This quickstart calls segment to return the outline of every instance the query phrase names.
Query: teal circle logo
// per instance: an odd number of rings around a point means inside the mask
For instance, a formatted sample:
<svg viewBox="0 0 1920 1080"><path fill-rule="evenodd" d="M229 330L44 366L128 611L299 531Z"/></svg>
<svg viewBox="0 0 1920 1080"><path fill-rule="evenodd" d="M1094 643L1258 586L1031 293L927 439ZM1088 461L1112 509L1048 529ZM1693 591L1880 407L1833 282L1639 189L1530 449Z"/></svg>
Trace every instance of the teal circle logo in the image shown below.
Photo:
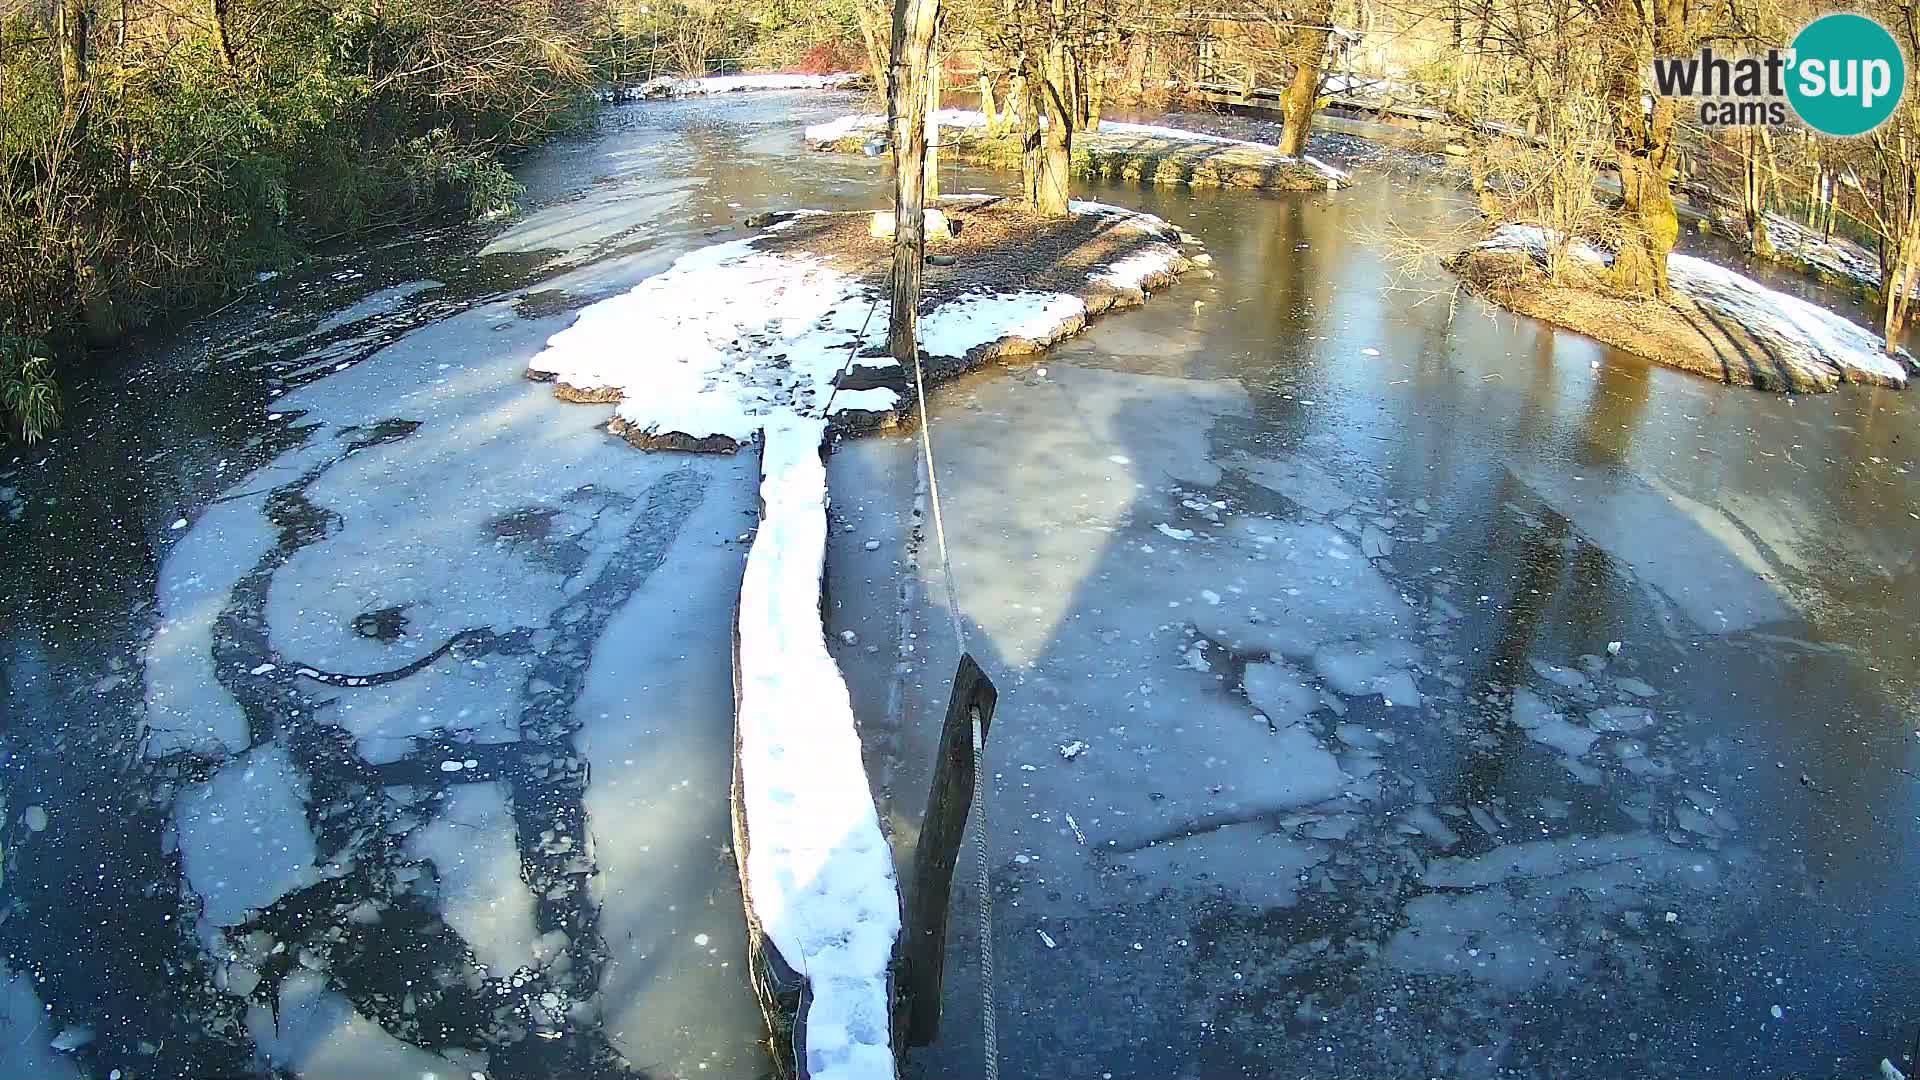
<svg viewBox="0 0 1920 1080"><path fill-rule="evenodd" d="M1858 136L1874 130L1889 118L1905 93L1907 78L1906 60L1893 36L1875 20L1855 14L1830 14L1816 19L1803 29L1792 43L1793 57L1787 88L1788 101L1801 120L1816 131L1833 136Z"/></svg>

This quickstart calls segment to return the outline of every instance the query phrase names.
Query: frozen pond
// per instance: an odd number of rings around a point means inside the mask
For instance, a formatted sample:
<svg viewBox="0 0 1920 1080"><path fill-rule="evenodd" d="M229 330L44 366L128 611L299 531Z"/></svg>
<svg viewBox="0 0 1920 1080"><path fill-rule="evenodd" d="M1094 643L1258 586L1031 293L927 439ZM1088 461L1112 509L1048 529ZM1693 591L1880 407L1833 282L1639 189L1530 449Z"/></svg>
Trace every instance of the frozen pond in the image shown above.
<svg viewBox="0 0 1920 1080"><path fill-rule="evenodd" d="M1099 188L1085 194L1166 216L1206 242L1219 279L1187 282L1030 364L987 372L935 394L935 434L970 646L1002 689L991 751L1001 1063L1010 1075L1865 1075L1912 1038L1920 973L1920 720L1916 722L1913 397L1874 389L1797 399L1729 389L1656 368L1387 273L1386 226L1433 234L1466 212L1444 185L1396 171L1332 196ZM799 128L853 108L852 95L800 94L634 105L524 163L529 211L497 232L418 235L304 267L179 335L129 348L117 392L80 387L68 428L46 447L0 456L0 805L4 810L0 1057L21 1077L459 1077L765 1075L726 816L732 733L729 623L754 507L755 458L639 453L596 429L607 409L562 403L522 377L529 358L585 304L620 292L764 209L877 205L877 163L805 151ZM830 616L889 821L910 842L953 653L930 554L913 539L916 444L890 435L836 453ZM928 1077L979 1072L971 940L956 935L944 1039L911 1062ZM1009 177L954 172L947 188L1005 188Z"/></svg>

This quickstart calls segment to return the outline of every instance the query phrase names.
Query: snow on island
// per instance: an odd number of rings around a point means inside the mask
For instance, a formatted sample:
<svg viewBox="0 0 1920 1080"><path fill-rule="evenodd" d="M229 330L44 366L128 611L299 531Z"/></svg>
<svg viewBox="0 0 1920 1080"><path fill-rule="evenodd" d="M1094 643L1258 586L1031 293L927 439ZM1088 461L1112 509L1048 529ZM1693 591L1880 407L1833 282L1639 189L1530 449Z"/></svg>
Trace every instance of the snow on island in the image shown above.
<svg viewBox="0 0 1920 1080"><path fill-rule="evenodd" d="M766 73L690 78L675 76L659 76L638 84L617 87L602 95L610 100L632 100L693 97L736 92L815 89L848 89L865 83L867 77L859 73L842 72L822 75L790 73Z"/></svg>
<svg viewBox="0 0 1920 1080"><path fill-rule="evenodd" d="M1673 304L1608 297L1587 289L1555 285L1515 269L1511 259L1520 256L1528 267L1545 264L1549 233L1536 225L1507 224L1448 263L1472 287L1508 307L1649 358L1727 382L1768 389L1803 391L1831 390L1844 382L1903 387L1913 358L1888 356L1877 334L1815 304L1769 288L1737 272L1691 255L1669 254L1669 282L1675 295ZM1597 267L1611 263L1611 254L1585 242L1576 242L1571 249L1576 261Z"/></svg>
<svg viewBox="0 0 1920 1080"><path fill-rule="evenodd" d="M867 215L796 212L753 237L695 250L624 295L590 305L529 364L530 377L554 381L565 399L618 403L610 428L642 447L724 451L759 440L761 516L744 571L736 627L734 838L750 935L750 970L781 1054L803 1054L787 1071L820 1080L875 1080L893 1077L891 975L902 920L896 877L864 768L847 685L827 647L820 606L828 523L823 447L830 429L877 427L911 403L910 376L885 354L885 276L892 244L869 235ZM1083 327L1091 314L1144 302L1145 294L1205 260L1183 253L1184 234L1158 217L1095 203L1073 203L1065 219L1040 219L995 196L958 196L941 203L959 231L934 242L951 260L927 266L921 334L929 378L937 382L998 356L1032 352Z"/></svg>
<svg viewBox="0 0 1920 1080"><path fill-rule="evenodd" d="M1350 174L1310 155L1297 158L1281 154L1271 145L1171 127L1102 120L1096 130L1074 132L1072 166L1076 175L1113 177L1157 183L1183 183L1197 187L1241 187L1292 190L1335 189L1350 183ZM974 110L940 109L934 115L940 130L941 151L966 164L1006 167L1018 166L1019 148L1014 139L990 135L985 114ZM805 139L814 150L877 153L885 149L888 122L883 114L855 114L805 128Z"/></svg>
<svg viewBox="0 0 1920 1080"><path fill-rule="evenodd" d="M886 335L885 264L890 244L865 236L866 216L801 211L752 237L695 250L627 293L586 307L529 365L530 378L555 382L557 396L576 401L618 403L609 429L643 448L727 451L754 440L773 416L814 415L845 431L889 426L911 402L911 378L883 351ZM1195 265L1181 250L1181 232L1156 216L1097 203L1076 201L1063 231L1082 227L1091 238L1069 251L1091 256L1084 264L1057 263L1042 282L1029 270L996 271L998 257L1017 263L1018 250L989 250L1003 203L988 196L956 196L941 205L963 225L960 236L935 243L958 261L955 267L928 266L920 342L936 382L997 356L1031 353L1081 329L1090 315L1143 302L1147 293ZM999 289L982 284L983 279L1012 283Z"/></svg>

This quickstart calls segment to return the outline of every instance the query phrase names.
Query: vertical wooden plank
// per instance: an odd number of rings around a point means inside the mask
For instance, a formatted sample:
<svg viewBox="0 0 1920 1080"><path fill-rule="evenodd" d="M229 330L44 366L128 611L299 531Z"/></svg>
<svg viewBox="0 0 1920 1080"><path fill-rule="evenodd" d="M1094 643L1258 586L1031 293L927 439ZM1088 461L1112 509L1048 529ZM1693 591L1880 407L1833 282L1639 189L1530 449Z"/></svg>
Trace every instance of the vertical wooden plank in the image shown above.
<svg viewBox="0 0 1920 1080"><path fill-rule="evenodd" d="M909 1000L908 1045L927 1045L937 1037L941 1015L947 925L951 898L951 881L963 839L977 767L972 738L974 719L978 717L983 747L997 700L997 690L969 653L961 656L940 738L927 806L915 852L905 927L906 992Z"/></svg>

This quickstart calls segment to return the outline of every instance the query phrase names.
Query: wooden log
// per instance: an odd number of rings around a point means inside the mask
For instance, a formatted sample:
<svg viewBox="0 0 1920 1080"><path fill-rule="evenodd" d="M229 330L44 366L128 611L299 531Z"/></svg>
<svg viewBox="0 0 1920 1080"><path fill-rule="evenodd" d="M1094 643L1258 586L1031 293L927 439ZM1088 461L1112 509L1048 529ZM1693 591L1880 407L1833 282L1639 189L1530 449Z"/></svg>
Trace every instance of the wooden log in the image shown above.
<svg viewBox="0 0 1920 1080"><path fill-rule="evenodd" d="M965 830L978 765L971 736L977 716L983 747L998 696L994 686L969 653L961 656L940 738L927 807L916 846L904 933L905 992L908 998L907 1044L928 1045L937 1037L941 1015L945 952L952 878Z"/></svg>
<svg viewBox="0 0 1920 1080"><path fill-rule="evenodd" d="M768 1046L775 1065L776 1075L786 1080L805 1076L805 1016L810 1000L808 981L788 962L764 930L752 903L747 871L750 838L746 825L740 733L736 724L730 802L733 847L740 882L748 934L748 976L769 1033ZM739 606L736 602L733 623L733 680L735 715L739 714L742 689L740 654Z"/></svg>

